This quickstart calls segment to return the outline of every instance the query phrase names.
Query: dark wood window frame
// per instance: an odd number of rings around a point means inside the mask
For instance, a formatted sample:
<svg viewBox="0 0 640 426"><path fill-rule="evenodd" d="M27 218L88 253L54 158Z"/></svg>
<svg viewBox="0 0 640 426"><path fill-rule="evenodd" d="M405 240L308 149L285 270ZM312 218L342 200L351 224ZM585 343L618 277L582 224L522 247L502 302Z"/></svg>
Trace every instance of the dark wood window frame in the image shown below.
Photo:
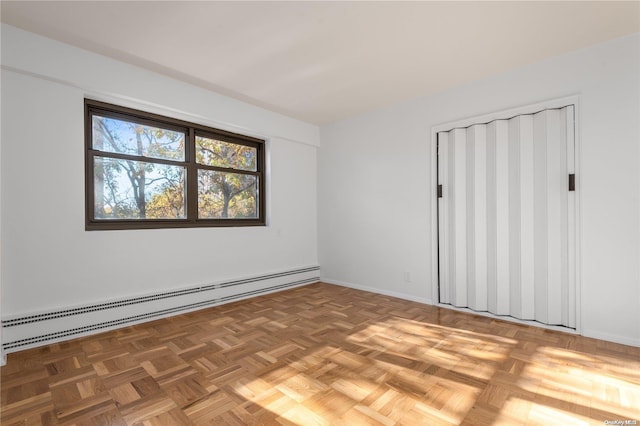
<svg viewBox="0 0 640 426"><path fill-rule="evenodd" d="M89 99L85 99L85 206L86 230L110 230L168 228L264 226L266 222L265 217L266 208L265 195L265 141L260 139L221 130L173 118ZM94 180L94 160L96 156L106 158L125 159L157 164L181 166L186 169L186 219L95 219ZM92 116L97 115L164 129L185 132L185 161L180 161L102 151L93 148ZM258 176L257 196L257 218L198 218L198 170L218 171ZM204 165L196 162L196 135L207 137L234 144L256 148L256 171Z"/></svg>

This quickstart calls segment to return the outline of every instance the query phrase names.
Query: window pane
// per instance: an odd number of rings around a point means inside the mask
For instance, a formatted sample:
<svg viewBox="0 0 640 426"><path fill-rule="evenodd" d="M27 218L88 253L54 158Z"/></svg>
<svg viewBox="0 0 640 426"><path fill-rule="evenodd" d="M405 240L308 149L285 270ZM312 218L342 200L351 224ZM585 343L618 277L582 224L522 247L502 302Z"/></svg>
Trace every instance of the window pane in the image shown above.
<svg viewBox="0 0 640 426"><path fill-rule="evenodd" d="M233 168L241 170L256 171L257 148L225 142L200 136L196 136L196 159L199 164L221 167Z"/></svg>
<svg viewBox="0 0 640 426"><path fill-rule="evenodd" d="M162 164L100 157L95 156L94 161L94 219L182 219L186 217L185 200L185 168L180 166L171 166Z"/></svg>
<svg viewBox="0 0 640 426"><path fill-rule="evenodd" d="M105 152L112 152L156 158L180 161L184 161L185 155L185 134L181 132L154 127L97 115L93 115L92 119L93 139L93 148Z"/></svg>
<svg viewBox="0 0 640 426"><path fill-rule="evenodd" d="M258 182L257 176L206 170L198 170L198 218L203 219L209 218L216 219L257 218Z"/></svg>

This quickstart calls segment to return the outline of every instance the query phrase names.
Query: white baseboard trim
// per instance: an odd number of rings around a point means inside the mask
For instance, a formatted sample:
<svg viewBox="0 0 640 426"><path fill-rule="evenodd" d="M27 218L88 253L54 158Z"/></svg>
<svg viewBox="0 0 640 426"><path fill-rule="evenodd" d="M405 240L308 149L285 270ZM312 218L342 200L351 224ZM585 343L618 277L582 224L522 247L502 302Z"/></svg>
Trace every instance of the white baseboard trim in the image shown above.
<svg viewBox="0 0 640 426"><path fill-rule="evenodd" d="M355 284L323 277L321 281L325 283L332 284L355 289L374 293L393 297L425 304L431 305L433 304L431 299L424 298L403 293L385 290L374 287L367 286Z"/></svg>
<svg viewBox="0 0 640 426"><path fill-rule="evenodd" d="M612 334L598 331L590 330L583 330L583 336L612 342L635 347L640 347L640 339L636 339Z"/></svg>
<svg viewBox="0 0 640 426"><path fill-rule="evenodd" d="M93 334L224 304L305 285L320 281L320 268L318 265L248 277L245 277L138 296L104 301L100 303L62 307L52 310L13 315L2 318L2 354L9 353Z"/></svg>
<svg viewBox="0 0 640 426"><path fill-rule="evenodd" d="M433 303L431 299L423 298L410 295L403 293L390 291L368 286L351 283L324 277L320 280L325 283L338 285L340 286L398 298L411 301L432 305L439 307L501 320L562 332L574 335L578 335L631 346L640 347L640 339L637 339L590 330L582 330L582 332L566 327L548 325L534 321L521 320L513 317L505 316L497 316L493 314L485 312L477 312L467 308L460 308L445 304Z"/></svg>
<svg viewBox="0 0 640 426"><path fill-rule="evenodd" d="M469 308L456 307L448 304L437 303L435 306L442 308L468 313L494 319L506 321L529 326L568 333L568 334L579 335L580 333L574 329L568 327L545 324L534 320L524 320L506 315L497 315L489 312L475 311Z"/></svg>

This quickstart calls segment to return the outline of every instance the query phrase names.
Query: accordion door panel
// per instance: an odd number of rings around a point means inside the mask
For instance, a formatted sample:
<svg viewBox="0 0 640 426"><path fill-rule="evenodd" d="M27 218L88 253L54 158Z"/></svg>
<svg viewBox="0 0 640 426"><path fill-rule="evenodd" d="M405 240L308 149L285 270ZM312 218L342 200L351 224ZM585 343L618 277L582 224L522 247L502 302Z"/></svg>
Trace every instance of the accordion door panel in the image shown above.
<svg viewBox="0 0 640 426"><path fill-rule="evenodd" d="M439 250L439 291L440 303L550 324L575 328L575 247L570 242L575 236L575 193L569 190L569 174L574 172L574 116L573 105L465 127L438 133L438 182L442 187L442 196L438 202Z"/></svg>

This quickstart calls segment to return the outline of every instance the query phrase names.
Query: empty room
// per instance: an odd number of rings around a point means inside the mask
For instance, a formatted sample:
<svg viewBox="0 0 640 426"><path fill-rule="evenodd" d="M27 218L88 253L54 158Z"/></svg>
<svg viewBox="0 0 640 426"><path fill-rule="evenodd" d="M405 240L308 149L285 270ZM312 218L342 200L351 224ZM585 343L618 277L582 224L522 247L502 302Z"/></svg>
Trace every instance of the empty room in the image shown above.
<svg viewBox="0 0 640 426"><path fill-rule="evenodd" d="M0 211L0 423L10 425L626 425L640 423L640 1L495 2L365 1L0 1Z"/></svg>

